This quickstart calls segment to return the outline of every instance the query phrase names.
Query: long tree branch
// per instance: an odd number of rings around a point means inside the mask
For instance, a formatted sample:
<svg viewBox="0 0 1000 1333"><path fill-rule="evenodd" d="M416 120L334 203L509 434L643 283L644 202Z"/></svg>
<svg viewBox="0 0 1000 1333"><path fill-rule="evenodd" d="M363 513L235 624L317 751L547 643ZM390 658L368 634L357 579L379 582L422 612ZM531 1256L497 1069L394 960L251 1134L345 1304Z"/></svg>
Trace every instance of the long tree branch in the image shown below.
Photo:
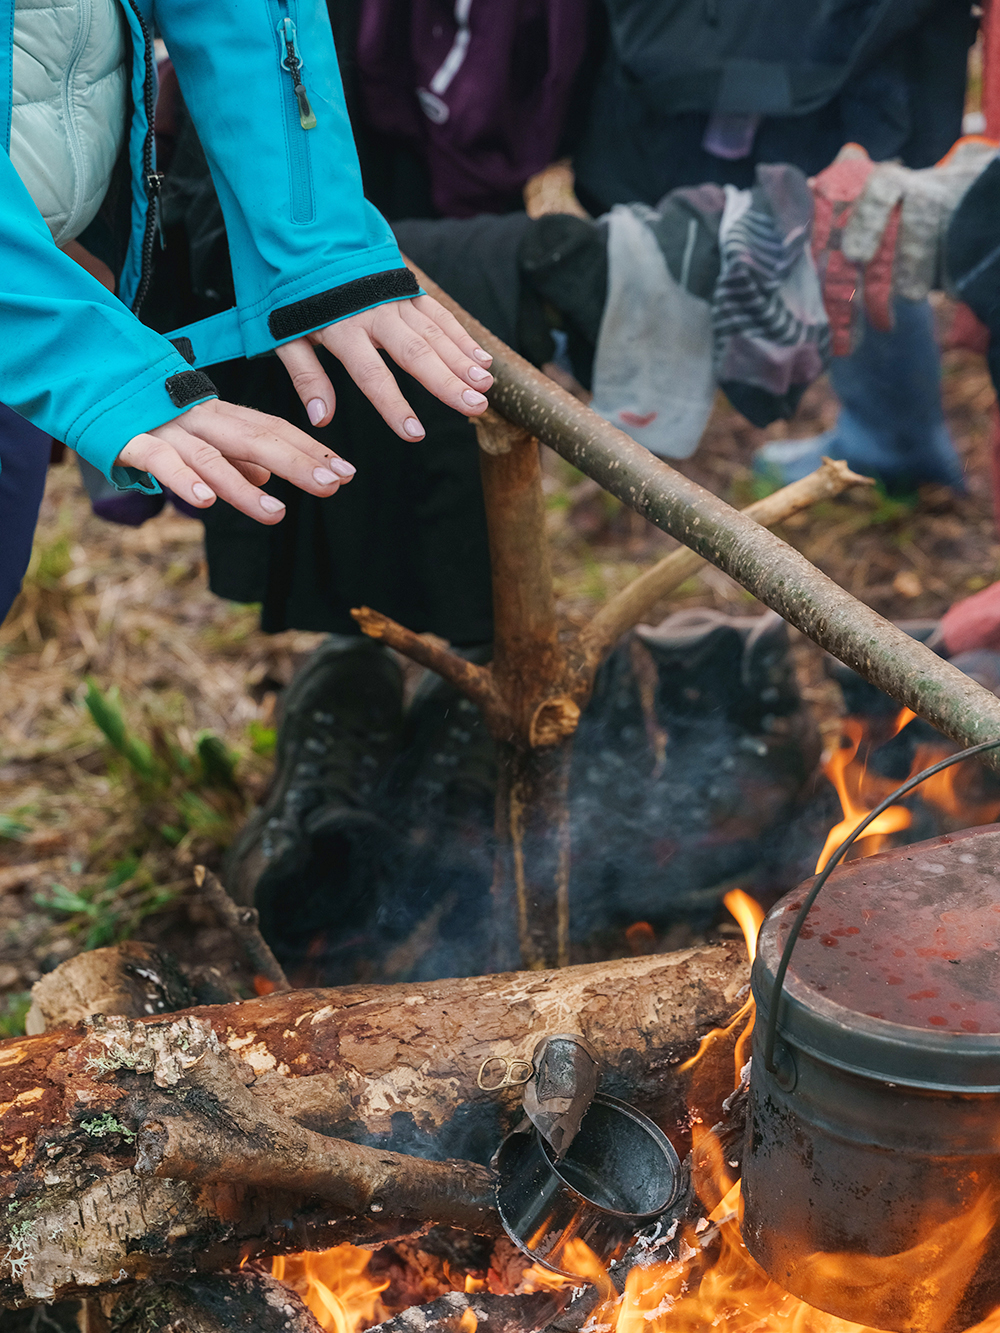
<svg viewBox="0 0 1000 1333"><path fill-rule="evenodd" d="M580 638L588 661L598 663L621 635L638 623L655 604L697 572L706 563L705 559L684 546L667 555L635 579L597 611ZM834 498L854 485L873 486L873 479L854 473L844 461L824 458L821 467L805 477L748 506L741 513L766 527L772 527L820 501Z"/></svg>
<svg viewBox="0 0 1000 1333"><path fill-rule="evenodd" d="M641 515L724 571L813 641L964 747L1000 737L1000 699L844 590L787 543L673 469L586 407L495 337L453 301L414 265L410 265L426 291L442 302L494 358L490 405L508 420L530 432ZM1000 751L988 752L983 761L1000 771Z"/></svg>

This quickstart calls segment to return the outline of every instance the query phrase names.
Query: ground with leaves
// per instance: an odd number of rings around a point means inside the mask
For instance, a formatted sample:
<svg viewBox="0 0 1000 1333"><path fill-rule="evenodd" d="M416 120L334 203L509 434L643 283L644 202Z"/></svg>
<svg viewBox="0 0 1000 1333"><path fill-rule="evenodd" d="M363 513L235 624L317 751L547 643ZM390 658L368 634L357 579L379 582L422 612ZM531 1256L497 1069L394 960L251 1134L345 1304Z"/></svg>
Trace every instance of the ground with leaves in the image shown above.
<svg viewBox="0 0 1000 1333"><path fill-rule="evenodd" d="M255 609L222 602L207 591L200 524L169 510L135 531L93 518L72 463L52 468L32 566L22 595L0 633L0 1035L18 1031L32 981L74 952L135 934L167 944L247 994L252 983L233 945L192 887L190 869L199 859L214 865L268 781L276 695L321 636L303 633L261 635ZM1000 576L1000 552L991 509L987 436L993 393L982 357L954 350L946 353L945 398L952 427L966 462L969 490L963 498L937 491L897 500L875 492L854 493L793 520L782 533L843 585L884 614L900 618L935 617L954 601ZM546 486L559 595L564 613L581 619L673 543L550 455L546 461ZM823 381L808 393L797 421L757 432L720 400L701 449L684 470L734 503L747 503L759 490L747 466L751 451L766 438L816 433L834 420L836 405ZM726 576L711 568L684 586L652 619L684 605L707 604L746 615L756 603Z"/></svg>

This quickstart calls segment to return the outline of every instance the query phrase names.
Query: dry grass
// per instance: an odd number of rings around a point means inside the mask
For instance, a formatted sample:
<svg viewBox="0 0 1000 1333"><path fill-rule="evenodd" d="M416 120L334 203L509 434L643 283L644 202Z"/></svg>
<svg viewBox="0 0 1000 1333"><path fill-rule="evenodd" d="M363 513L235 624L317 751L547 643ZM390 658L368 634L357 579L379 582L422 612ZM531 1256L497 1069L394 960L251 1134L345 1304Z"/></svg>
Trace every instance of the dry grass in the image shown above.
<svg viewBox="0 0 1000 1333"><path fill-rule="evenodd" d="M0 842L0 991L19 993L48 965L71 952L133 932L146 916L161 909L187 887L195 860L214 863L268 777L275 692L321 636L293 633L271 637L259 633L255 609L222 602L207 590L200 524L168 510L137 530L103 523L92 515L73 466L52 468L31 566L21 596L0 632L3 686L0 702L0 834L10 834ZM88 680L122 720L128 749L150 752L152 769L144 775L108 742L86 707ZM207 748L235 756L234 782L205 780L205 735L219 739Z"/></svg>

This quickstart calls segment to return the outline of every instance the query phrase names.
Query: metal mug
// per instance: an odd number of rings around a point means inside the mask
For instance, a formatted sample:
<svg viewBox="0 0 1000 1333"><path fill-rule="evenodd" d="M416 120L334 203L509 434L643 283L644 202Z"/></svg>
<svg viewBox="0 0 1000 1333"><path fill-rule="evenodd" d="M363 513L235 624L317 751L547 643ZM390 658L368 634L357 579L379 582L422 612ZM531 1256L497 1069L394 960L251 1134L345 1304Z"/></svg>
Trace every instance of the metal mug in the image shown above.
<svg viewBox="0 0 1000 1333"><path fill-rule="evenodd" d="M586 1277L574 1270L566 1252L569 1241L582 1240L605 1267L621 1257L639 1232L663 1215L677 1201L681 1191L681 1165L669 1140L653 1122L625 1102L598 1093L585 1114L580 1129L562 1158L558 1162L549 1144L534 1130L510 1134L497 1153L497 1206L506 1233L524 1254L552 1271L568 1277Z"/></svg>
<svg viewBox="0 0 1000 1333"><path fill-rule="evenodd" d="M801 934L777 1003L777 1039L770 1071L763 1052L779 958L810 883L783 898L767 916L760 934L752 984L757 1005L743 1174L743 1236L749 1252L776 1282L808 1303L844 1319L897 1333L959 1333L984 1319L1000 1301L1000 825L945 836L844 865L833 871Z"/></svg>

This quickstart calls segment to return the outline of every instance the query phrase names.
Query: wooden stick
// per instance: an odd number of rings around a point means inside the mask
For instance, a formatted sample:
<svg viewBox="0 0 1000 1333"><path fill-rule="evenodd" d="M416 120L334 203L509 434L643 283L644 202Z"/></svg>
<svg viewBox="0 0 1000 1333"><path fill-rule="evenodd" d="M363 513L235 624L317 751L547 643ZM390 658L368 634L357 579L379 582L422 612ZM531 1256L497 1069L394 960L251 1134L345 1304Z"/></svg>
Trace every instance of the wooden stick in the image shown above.
<svg viewBox="0 0 1000 1333"><path fill-rule="evenodd" d="M708 562L688 547L682 547L665 556L656 564L641 574L599 609L580 637L587 659L598 664L621 635L638 623L656 603L696 573ZM821 467L805 477L748 506L742 513L764 527L772 527L820 501L834 498L854 485L873 486L873 479L854 473L844 461L824 458Z"/></svg>
<svg viewBox="0 0 1000 1333"><path fill-rule="evenodd" d="M494 685L490 668L477 665L452 652L428 636L417 634L381 613L366 607L352 609L351 614L363 632L371 638L378 640L443 677L479 706L485 718L493 722L506 717L506 711Z"/></svg>
<svg viewBox="0 0 1000 1333"><path fill-rule="evenodd" d="M154 1099L137 1134L136 1175L207 1183L283 1189L328 1200L354 1215L406 1217L491 1234L501 1232L493 1201L493 1172L472 1162L427 1160L325 1136L299 1126L248 1090L241 1076L240 1060L221 1047L207 1023L187 1023L181 1075L168 1096ZM156 1115L156 1100L161 1104L162 1114Z"/></svg>
<svg viewBox="0 0 1000 1333"><path fill-rule="evenodd" d="M414 264L409 264L426 291L444 304L493 358L490 405L510 422L530 432L630 507L728 574L827 651L963 747L1000 737L1000 699L845 591L788 544L672 468L597 415L515 353L454 302ZM1000 750L987 753L983 761L1000 772Z"/></svg>
<svg viewBox="0 0 1000 1333"><path fill-rule="evenodd" d="M272 983L276 993L293 990L281 966L260 931L258 913L255 908L238 906L216 876L203 865L196 865L193 871L195 883L223 923L240 943L255 973Z"/></svg>

